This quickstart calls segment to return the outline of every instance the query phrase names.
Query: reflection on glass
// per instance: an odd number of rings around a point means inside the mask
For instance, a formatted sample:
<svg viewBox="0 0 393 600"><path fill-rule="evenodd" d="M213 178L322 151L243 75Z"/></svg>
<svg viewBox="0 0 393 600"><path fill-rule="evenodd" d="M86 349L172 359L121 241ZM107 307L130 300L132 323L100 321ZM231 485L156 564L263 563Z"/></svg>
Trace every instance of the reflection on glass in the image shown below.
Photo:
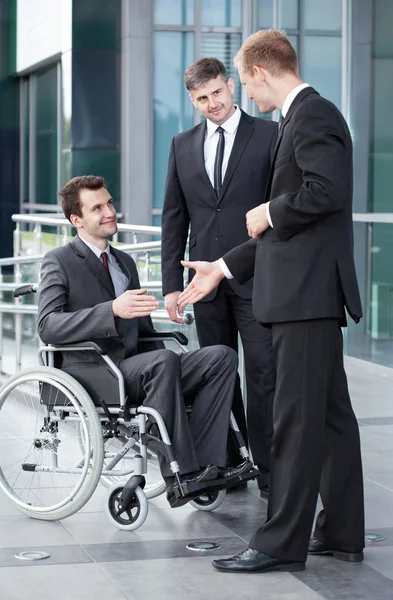
<svg viewBox="0 0 393 600"><path fill-rule="evenodd" d="M240 87L241 86L237 70L234 66L233 61L234 57L237 53L241 45L241 34L209 33L203 33L201 36L201 45L200 54L201 58L206 57L216 57L224 64L228 72L235 82L235 92L233 97L236 104L240 103L241 92Z"/></svg>
<svg viewBox="0 0 393 600"><path fill-rule="evenodd" d="M194 0L154 0L154 24L159 25L193 25L194 21Z"/></svg>
<svg viewBox="0 0 393 600"><path fill-rule="evenodd" d="M30 150L29 146L30 140L30 123L29 100L29 94L30 90L29 79L21 80L21 84L23 118L22 129L23 133L21 155L22 153L23 160L22 189L22 202L29 202L29 166Z"/></svg>
<svg viewBox="0 0 393 600"><path fill-rule="evenodd" d="M298 0L279 0L279 29L283 28L286 29L298 29Z"/></svg>
<svg viewBox="0 0 393 600"><path fill-rule="evenodd" d="M304 56L302 57L301 72L301 76L303 80L313 86L320 94L334 103L339 109L341 105L341 37L335 37L313 36L307 35L304 41Z"/></svg>
<svg viewBox="0 0 393 600"><path fill-rule="evenodd" d="M257 30L269 28L273 27L273 0L256 0L255 5L255 25L254 29Z"/></svg>
<svg viewBox="0 0 393 600"><path fill-rule="evenodd" d="M35 199L36 203L53 204L57 204L57 86L57 65L36 73L35 80L35 123L36 127L35 136L35 180L36 184Z"/></svg>
<svg viewBox="0 0 393 600"><path fill-rule="evenodd" d="M235 27L240 27L242 20L241 18L242 4L241 0L202 0L201 21L202 26Z"/></svg>
<svg viewBox="0 0 393 600"><path fill-rule="evenodd" d="M158 208L162 207L169 151L171 140L176 134L193 127L193 107L183 84L183 75L185 70L193 61L193 33L163 32L157 31L154 35L154 128L153 137L154 141L153 160L153 207Z"/></svg>
<svg viewBox="0 0 393 600"><path fill-rule="evenodd" d="M342 25L342 0L303 0L304 2L303 7L304 20L305 30L322 30L341 31Z"/></svg>
<svg viewBox="0 0 393 600"><path fill-rule="evenodd" d="M294 49L295 49L296 53L298 53L298 36L294 35L288 35L288 38L290 42Z"/></svg>

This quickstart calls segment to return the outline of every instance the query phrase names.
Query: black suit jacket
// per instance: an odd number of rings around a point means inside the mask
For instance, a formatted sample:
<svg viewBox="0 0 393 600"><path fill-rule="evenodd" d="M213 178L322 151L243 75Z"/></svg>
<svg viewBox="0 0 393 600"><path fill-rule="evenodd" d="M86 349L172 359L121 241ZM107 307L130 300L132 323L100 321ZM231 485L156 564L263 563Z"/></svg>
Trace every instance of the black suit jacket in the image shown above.
<svg viewBox="0 0 393 600"><path fill-rule="evenodd" d="M310 87L301 91L291 105L280 130L266 193L266 201L270 201L270 213L273 225L257 240L253 240L233 250L223 258L237 281L243 283L254 275L253 307L256 319L265 324L324 318L338 318L345 325L345 307L356 322L361 318L362 313L353 255L352 194L352 142L346 122L336 107Z"/></svg>
<svg viewBox="0 0 393 600"><path fill-rule="evenodd" d="M107 272L99 259L77 235L71 243L46 253L42 263L38 305L38 330L40 338L46 343L59 345L87 341L96 341L116 363L129 356L145 351L162 347L162 344L143 345L142 350L138 344L138 336L154 331L150 317L127 319L114 318L112 307L114 296L113 289ZM136 265L132 258L123 252L111 246L111 251L128 279L127 290L140 288ZM102 362L95 352L70 352L63 355L61 365L63 369L70 364L93 362Z"/></svg>
<svg viewBox="0 0 393 600"><path fill-rule="evenodd" d="M275 145L277 128L275 123L251 117L242 111L241 117L219 197L217 196L206 172L204 160L204 144L207 126L206 121L189 130L178 135L174 138L171 145L162 219L162 272L163 294L183 289L183 268L180 263L184 256L189 228L191 224L189 248L190 260L203 260L214 261L231 249L248 239L245 217L246 212L258 205L263 201L271 161ZM230 282L235 292L242 298L252 298L252 282L242 286L234 280ZM211 300L215 295L215 291L204 300Z"/></svg>

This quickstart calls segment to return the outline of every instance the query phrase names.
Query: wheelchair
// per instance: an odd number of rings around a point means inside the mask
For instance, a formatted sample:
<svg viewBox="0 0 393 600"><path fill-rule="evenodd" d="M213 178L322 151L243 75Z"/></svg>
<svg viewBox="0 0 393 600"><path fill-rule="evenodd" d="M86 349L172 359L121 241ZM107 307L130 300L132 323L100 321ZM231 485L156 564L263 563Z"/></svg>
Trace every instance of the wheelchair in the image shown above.
<svg viewBox="0 0 393 600"><path fill-rule="evenodd" d="M164 455L178 484L175 488L177 497L201 491L190 503L195 509L212 511L224 501L228 481L221 479L213 490L206 484L192 482L184 483L180 481L179 470L164 421L156 410L142 405L133 406L126 397L123 375L115 364L95 341L60 346L46 345L38 349L39 366L23 370L10 378L0 389L0 487L19 511L30 517L49 521L64 519L79 511L89 500L100 483L106 488L105 513L118 529L129 531L136 530L145 522L148 512L148 500L158 496L166 491L166 483L161 477L157 457L159 453ZM57 352L95 351L102 357L102 366L92 365L85 371L79 367L72 373L55 368ZM187 338L180 332L155 332L144 338L143 342L170 341L176 343L181 352L186 352ZM229 425L239 447L239 453L244 460L249 459L249 454L232 413ZM230 481L232 485L258 477L260 472L254 469ZM14 291L15 297L37 291L37 285L24 285Z"/></svg>

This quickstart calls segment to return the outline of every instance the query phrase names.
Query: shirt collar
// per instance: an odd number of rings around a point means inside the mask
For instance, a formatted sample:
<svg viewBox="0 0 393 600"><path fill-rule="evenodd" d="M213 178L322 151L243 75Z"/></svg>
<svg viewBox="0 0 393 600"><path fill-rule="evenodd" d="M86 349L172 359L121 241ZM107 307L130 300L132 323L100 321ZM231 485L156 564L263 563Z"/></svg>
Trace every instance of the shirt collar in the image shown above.
<svg viewBox="0 0 393 600"><path fill-rule="evenodd" d="M232 116L227 119L221 126L228 134L234 135L235 132L239 124L241 116L241 111L236 104L235 107L236 109ZM216 131L218 126L207 118L207 138L211 137Z"/></svg>
<svg viewBox="0 0 393 600"><path fill-rule="evenodd" d="M79 237L88 247L99 259L101 258L101 254L105 251L108 255L108 259L110 260L112 255L111 255L109 242L104 251L89 242L80 236Z"/></svg>
<svg viewBox="0 0 393 600"><path fill-rule="evenodd" d="M311 87L306 83L302 83L294 88L287 96L283 104L281 112L281 113L284 119L292 103L298 94L304 89L308 87Z"/></svg>

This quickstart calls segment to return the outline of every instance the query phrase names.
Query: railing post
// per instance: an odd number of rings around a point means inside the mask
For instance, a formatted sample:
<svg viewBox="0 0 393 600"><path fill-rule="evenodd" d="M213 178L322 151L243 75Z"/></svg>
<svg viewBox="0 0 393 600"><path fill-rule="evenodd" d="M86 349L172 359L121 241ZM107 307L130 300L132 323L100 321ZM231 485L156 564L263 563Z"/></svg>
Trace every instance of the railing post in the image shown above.
<svg viewBox="0 0 393 600"><path fill-rule="evenodd" d="M34 230L35 241L36 251L39 254L43 253L42 252L42 229L41 224L36 223Z"/></svg>
<svg viewBox="0 0 393 600"><path fill-rule="evenodd" d="M21 223L17 222L16 227L13 233L13 244L14 256L19 256L21 253L21 237L20 224Z"/></svg>
<svg viewBox="0 0 393 600"><path fill-rule="evenodd" d="M66 245L68 241L68 228L65 224L64 226L63 224L62 229L63 234L62 239L62 245Z"/></svg>
<svg viewBox="0 0 393 600"><path fill-rule="evenodd" d="M151 273L150 269L151 263L151 259L150 252L148 251L146 251L145 256L145 267L146 281L150 281L151 278L150 277Z"/></svg>
<svg viewBox="0 0 393 600"><path fill-rule="evenodd" d="M21 370L22 354L22 314L16 311L14 320L15 326L15 349L16 371ZM21 272L20 263L15 264L15 281L16 287L21 284L22 279ZM16 298L15 301L16 305L19 305L21 301L21 298Z"/></svg>

